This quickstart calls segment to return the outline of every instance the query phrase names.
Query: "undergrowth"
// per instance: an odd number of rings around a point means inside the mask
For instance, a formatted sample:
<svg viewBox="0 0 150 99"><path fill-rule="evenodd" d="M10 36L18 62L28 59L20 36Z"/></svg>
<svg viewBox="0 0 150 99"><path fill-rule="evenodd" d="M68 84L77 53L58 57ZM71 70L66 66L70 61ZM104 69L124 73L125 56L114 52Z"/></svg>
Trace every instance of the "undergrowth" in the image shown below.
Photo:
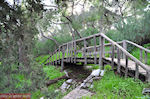
<svg viewBox="0 0 150 99"><path fill-rule="evenodd" d="M108 71L110 72L106 72L104 76L101 80L97 81L94 81L94 86L91 90L97 93L91 97L85 97L83 98L90 99L148 99L145 97L149 97L147 96L143 96L142 93L143 88L150 86L148 84L144 84L144 83L138 80L134 81L135 80L131 78L127 78L121 77L117 75L115 75L113 71Z"/></svg>

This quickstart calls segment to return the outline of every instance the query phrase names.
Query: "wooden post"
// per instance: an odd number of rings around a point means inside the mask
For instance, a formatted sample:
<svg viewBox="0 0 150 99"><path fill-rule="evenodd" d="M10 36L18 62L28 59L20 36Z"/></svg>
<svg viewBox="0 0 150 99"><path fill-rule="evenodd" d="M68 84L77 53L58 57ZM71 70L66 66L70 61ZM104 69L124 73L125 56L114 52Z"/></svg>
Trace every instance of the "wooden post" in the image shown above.
<svg viewBox="0 0 150 99"><path fill-rule="evenodd" d="M52 64L52 53L51 55L51 66Z"/></svg>
<svg viewBox="0 0 150 99"><path fill-rule="evenodd" d="M100 49L99 54L99 64L101 69L101 66L103 70L103 62L102 61L104 60L102 59L104 54L103 55L104 51L103 53L104 49L103 51L104 47L104 40L103 42L104 39L101 35L99 38Z"/></svg>
<svg viewBox="0 0 150 99"><path fill-rule="evenodd" d="M147 64L147 52L145 50L145 64Z"/></svg>
<svg viewBox="0 0 150 99"><path fill-rule="evenodd" d="M113 59L111 59L112 71L114 68L114 59L115 53L114 52L115 48L113 47L115 47L112 43L112 54L111 58Z"/></svg>
<svg viewBox="0 0 150 99"><path fill-rule="evenodd" d="M128 56L126 56L125 61L126 59L125 70L125 77L129 76L128 75Z"/></svg>
<svg viewBox="0 0 150 99"><path fill-rule="evenodd" d="M73 40L71 43L71 64L73 61Z"/></svg>
<svg viewBox="0 0 150 99"><path fill-rule="evenodd" d="M103 38L103 57L105 57L105 38Z"/></svg>
<svg viewBox="0 0 150 99"><path fill-rule="evenodd" d="M146 81L149 82L150 82L150 72L148 70L146 76Z"/></svg>
<svg viewBox="0 0 150 99"><path fill-rule="evenodd" d="M109 55L110 59L111 57L112 53L111 55L112 49L111 44L110 46L110 50L109 48L110 52Z"/></svg>
<svg viewBox="0 0 150 99"><path fill-rule="evenodd" d="M74 41L74 63L76 63L76 41Z"/></svg>
<svg viewBox="0 0 150 99"><path fill-rule="evenodd" d="M97 64L97 60L96 47L96 36L93 37L94 41L94 64Z"/></svg>
<svg viewBox="0 0 150 99"><path fill-rule="evenodd" d="M68 57L69 59L69 44L67 42L67 48L66 57L66 61L69 62Z"/></svg>
<svg viewBox="0 0 150 99"><path fill-rule="evenodd" d="M137 63L136 62L136 67L135 74L135 78L137 78L138 80L139 76L139 67Z"/></svg>
<svg viewBox="0 0 150 99"><path fill-rule="evenodd" d="M117 48L117 54L118 64L117 71L120 75L120 66L121 68L120 63L120 50L121 49Z"/></svg>
<svg viewBox="0 0 150 99"><path fill-rule="evenodd" d="M69 62L71 62L71 46L69 42Z"/></svg>
<svg viewBox="0 0 150 99"><path fill-rule="evenodd" d="M52 65L54 65L54 56L52 51Z"/></svg>
<svg viewBox="0 0 150 99"><path fill-rule="evenodd" d="M86 52L86 39L84 39L84 54L83 52L84 56L84 65L87 65L87 61Z"/></svg>
<svg viewBox="0 0 150 99"><path fill-rule="evenodd" d="M61 47L59 45L59 65L60 63L60 51Z"/></svg>
<svg viewBox="0 0 150 99"><path fill-rule="evenodd" d="M127 44L125 40L123 40L123 47L126 51L127 49ZM123 52L123 59L127 58L126 57L126 56Z"/></svg>
<svg viewBox="0 0 150 99"><path fill-rule="evenodd" d="M57 49L56 52L56 58L55 63L57 66Z"/></svg>
<svg viewBox="0 0 150 99"><path fill-rule="evenodd" d="M65 54L64 50L64 46L62 46L62 53L61 66L61 71L63 71L64 67L64 54Z"/></svg>
<svg viewBox="0 0 150 99"><path fill-rule="evenodd" d="M142 63L143 59L143 51L144 50L140 49L140 60Z"/></svg>
<svg viewBox="0 0 150 99"><path fill-rule="evenodd" d="M50 53L49 64L51 64L51 55Z"/></svg>

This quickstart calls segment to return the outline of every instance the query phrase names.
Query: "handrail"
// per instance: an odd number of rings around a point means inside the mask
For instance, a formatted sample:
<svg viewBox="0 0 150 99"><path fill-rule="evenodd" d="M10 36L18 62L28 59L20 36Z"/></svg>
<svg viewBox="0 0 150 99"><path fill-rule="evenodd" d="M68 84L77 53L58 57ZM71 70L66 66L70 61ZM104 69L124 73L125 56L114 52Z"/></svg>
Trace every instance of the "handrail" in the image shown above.
<svg viewBox="0 0 150 99"><path fill-rule="evenodd" d="M133 42L126 40L125 39L126 42L135 46L149 53L150 53L150 50L145 48L144 47L137 44Z"/></svg>
<svg viewBox="0 0 150 99"><path fill-rule="evenodd" d="M66 46L68 43L77 42L75 43L79 42L93 38L94 36L97 37L101 36L102 37L109 41L111 44L112 42L112 45L116 46L118 48L127 56L132 60L139 65L148 72L150 72L150 68L148 68L148 66L144 64L132 55L126 50L116 42L112 40L104 34L102 33L97 33L99 34L90 35L92 36L82 38L74 41L71 41L62 45L59 46L59 48L54 51L54 53L60 50L58 49L60 48L61 50L61 47ZM138 47L148 52L150 52L150 50L146 49L143 47L134 43L127 40L125 40L125 41Z"/></svg>
<svg viewBox="0 0 150 99"><path fill-rule="evenodd" d="M109 43L105 43L107 44L104 44L104 46L111 46L113 44ZM94 46L88 46L90 47L86 47L86 49L94 48ZM123 41L118 41L120 42L116 42L119 44L123 43ZM102 45L97 45L96 48L100 47Z"/></svg>
<svg viewBox="0 0 150 99"><path fill-rule="evenodd" d="M148 72L150 72L150 68L148 68L148 66L144 64L132 55L122 47L118 44L106 36L105 34L101 33L100 35L110 42L114 45L118 47L122 52L130 58L131 58L131 60L135 61L135 62Z"/></svg>

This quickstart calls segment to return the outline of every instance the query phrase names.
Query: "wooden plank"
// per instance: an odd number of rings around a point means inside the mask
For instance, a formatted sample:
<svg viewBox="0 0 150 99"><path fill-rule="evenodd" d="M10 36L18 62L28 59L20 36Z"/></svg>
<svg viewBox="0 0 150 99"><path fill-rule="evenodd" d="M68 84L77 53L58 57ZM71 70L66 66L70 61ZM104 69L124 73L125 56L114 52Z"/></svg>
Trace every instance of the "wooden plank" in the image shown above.
<svg viewBox="0 0 150 99"><path fill-rule="evenodd" d="M124 50L127 50L127 45L126 40L123 40L123 46ZM126 56L125 53L123 53L123 57L125 60Z"/></svg>
<svg viewBox="0 0 150 99"><path fill-rule="evenodd" d="M147 64L148 63L147 58L147 52L145 50L145 64Z"/></svg>
<svg viewBox="0 0 150 99"><path fill-rule="evenodd" d="M124 59L126 59L125 72L125 77L129 76L128 75L128 56L126 56L126 58Z"/></svg>
<svg viewBox="0 0 150 99"><path fill-rule="evenodd" d="M67 48L66 57L69 57L69 46L67 42ZM68 63L68 58L67 61Z"/></svg>
<svg viewBox="0 0 150 99"><path fill-rule="evenodd" d="M120 66L121 68L120 63L120 51L118 47L117 49L117 56L118 62L117 71L120 75Z"/></svg>
<svg viewBox="0 0 150 99"><path fill-rule="evenodd" d="M150 82L150 72L147 71L146 80L148 82Z"/></svg>
<svg viewBox="0 0 150 99"><path fill-rule="evenodd" d="M76 41L74 41L74 63L76 63Z"/></svg>
<svg viewBox="0 0 150 99"><path fill-rule="evenodd" d="M104 47L104 40L103 42L104 38L102 37L99 38L100 43L98 44L101 44L100 50L99 53L100 51L99 56L99 63L100 67L104 68L103 67L103 63L102 59L104 54L103 53L104 49L103 51Z"/></svg>
<svg viewBox="0 0 150 99"><path fill-rule="evenodd" d="M147 52L148 53L150 53L150 50L145 48L144 47L137 44L133 42L126 40L126 42L135 46Z"/></svg>
<svg viewBox="0 0 150 99"><path fill-rule="evenodd" d="M134 71L135 71L136 67L135 62L131 60L128 60L128 69ZM125 68L126 66L126 59L120 59L120 65ZM145 70L141 67L138 65L139 67L139 73L146 76L146 70ZM111 63L111 58L105 58L107 57L103 58ZM118 62L116 58L115 57L114 61L117 65L118 63ZM149 66L148 68L150 68Z"/></svg>
<svg viewBox="0 0 150 99"><path fill-rule="evenodd" d="M60 54L61 46L59 46L59 65L60 63Z"/></svg>
<svg viewBox="0 0 150 99"><path fill-rule="evenodd" d="M56 58L55 63L57 66L57 49L56 52Z"/></svg>
<svg viewBox="0 0 150 99"><path fill-rule="evenodd" d="M53 60L52 65L54 65L54 53L52 53L53 57L52 56Z"/></svg>
<svg viewBox="0 0 150 99"><path fill-rule="evenodd" d="M113 47L116 47L112 44L112 50L111 61L111 65L113 70L114 68L114 60L115 56L114 58L115 55L114 50L115 48Z"/></svg>
<svg viewBox="0 0 150 99"><path fill-rule="evenodd" d="M87 61L86 50L86 45L87 47L86 43L86 39L84 39L84 62L85 60L84 65L87 65Z"/></svg>
<svg viewBox="0 0 150 99"><path fill-rule="evenodd" d="M135 74L135 78L139 79L137 78L139 78L139 67L137 63L136 65Z"/></svg>
<svg viewBox="0 0 150 99"><path fill-rule="evenodd" d="M148 71L150 71L150 68L146 65L144 64L136 58L123 48L115 42L106 36L105 34L101 33L102 38L103 37L114 45L116 46L125 54L131 59L139 65L139 66Z"/></svg>
<svg viewBox="0 0 150 99"><path fill-rule="evenodd" d="M97 58L96 49L96 36L93 37L94 43L94 64L98 63L97 62Z"/></svg>
<svg viewBox="0 0 150 99"><path fill-rule="evenodd" d="M64 67L64 57L65 51L64 50L64 46L62 46L62 53L61 66L61 71L63 71Z"/></svg>
<svg viewBox="0 0 150 99"><path fill-rule="evenodd" d="M140 49L140 60L142 63L143 59L143 51L144 50Z"/></svg>
<svg viewBox="0 0 150 99"><path fill-rule="evenodd" d="M71 63L73 63L73 40L71 43Z"/></svg>

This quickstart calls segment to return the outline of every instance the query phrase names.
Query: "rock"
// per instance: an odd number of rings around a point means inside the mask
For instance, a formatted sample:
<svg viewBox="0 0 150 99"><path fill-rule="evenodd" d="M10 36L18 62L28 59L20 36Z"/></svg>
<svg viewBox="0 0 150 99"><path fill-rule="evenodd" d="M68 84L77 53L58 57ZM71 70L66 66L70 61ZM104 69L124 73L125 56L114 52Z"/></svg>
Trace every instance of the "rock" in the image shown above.
<svg viewBox="0 0 150 99"><path fill-rule="evenodd" d="M104 76L104 70L101 70L100 76Z"/></svg>
<svg viewBox="0 0 150 99"><path fill-rule="evenodd" d="M89 87L92 88L94 87L93 84Z"/></svg>
<svg viewBox="0 0 150 99"><path fill-rule="evenodd" d="M42 99L44 99L44 97L39 98Z"/></svg>
<svg viewBox="0 0 150 99"><path fill-rule="evenodd" d="M91 69L93 67L91 66L84 66L85 69Z"/></svg>
<svg viewBox="0 0 150 99"><path fill-rule="evenodd" d="M90 87L91 85L91 83L87 82L86 85L86 87Z"/></svg>
<svg viewBox="0 0 150 99"><path fill-rule="evenodd" d="M88 91L88 90L77 88L76 88L73 90L65 96L64 95L63 99L80 99L84 96L92 96L94 94Z"/></svg>
<svg viewBox="0 0 150 99"><path fill-rule="evenodd" d="M65 88L68 89L69 89L71 85L69 85Z"/></svg>
<svg viewBox="0 0 150 99"><path fill-rule="evenodd" d="M55 93L59 92L59 89L57 89L56 88Z"/></svg>
<svg viewBox="0 0 150 99"><path fill-rule="evenodd" d="M101 71L100 69L96 69L98 70L93 70L91 74L91 76L99 76Z"/></svg>
<svg viewBox="0 0 150 99"><path fill-rule="evenodd" d="M100 80L102 78L100 77L94 77L93 80Z"/></svg>
<svg viewBox="0 0 150 99"><path fill-rule="evenodd" d="M144 88L142 92L143 95L147 95L146 94L150 95L150 88Z"/></svg>
<svg viewBox="0 0 150 99"><path fill-rule="evenodd" d="M87 82L92 83L93 81L93 79L91 79Z"/></svg>
<svg viewBox="0 0 150 99"><path fill-rule="evenodd" d="M68 84L71 84L73 80L74 79L69 79L65 82Z"/></svg>
<svg viewBox="0 0 150 99"><path fill-rule="evenodd" d="M86 88L87 87L85 83L80 83L82 84L78 87L81 88Z"/></svg>
<svg viewBox="0 0 150 99"><path fill-rule="evenodd" d="M60 89L63 90L65 90L67 88L68 84L65 82L61 85Z"/></svg>
<svg viewBox="0 0 150 99"><path fill-rule="evenodd" d="M68 78L69 78L69 77L68 73L65 69L64 72Z"/></svg>

